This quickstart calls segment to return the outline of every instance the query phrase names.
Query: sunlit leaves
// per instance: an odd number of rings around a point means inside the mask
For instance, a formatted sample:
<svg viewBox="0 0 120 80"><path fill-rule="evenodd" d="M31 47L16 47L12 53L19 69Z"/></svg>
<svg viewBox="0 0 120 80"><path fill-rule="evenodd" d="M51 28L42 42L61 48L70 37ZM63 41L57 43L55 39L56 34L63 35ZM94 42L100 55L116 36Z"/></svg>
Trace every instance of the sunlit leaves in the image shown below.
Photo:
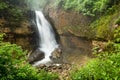
<svg viewBox="0 0 120 80"><path fill-rule="evenodd" d="M2 41L1 39L0 45L0 80L57 80L58 78L59 77L55 74L50 73L45 71L46 70L41 70L39 71L35 68L31 66L31 65L26 62L26 57L25 59L26 51L23 51L21 47L16 45L17 44L12 44L8 42L2 42ZM0 38L2 38L3 35L0 35Z"/></svg>
<svg viewBox="0 0 120 80"><path fill-rule="evenodd" d="M110 7L108 6L112 6L109 4L113 1L109 0L63 0L65 1L61 0L58 0L59 3L61 3L61 1L63 6L61 6L68 10L69 9L71 9L81 12L85 15L95 16L97 13L104 13L105 11L106 10Z"/></svg>
<svg viewBox="0 0 120 80"><path fill-rule="evenodd" d="M113 43L113 46L111 47L115 48L109 52L110 51L106 51L99 54L97 58L91 60L88 64L81 68L79 70L72 73L72 79L75 80L118 80L120 79L119 75L120 71L120 44Z"/></svg>

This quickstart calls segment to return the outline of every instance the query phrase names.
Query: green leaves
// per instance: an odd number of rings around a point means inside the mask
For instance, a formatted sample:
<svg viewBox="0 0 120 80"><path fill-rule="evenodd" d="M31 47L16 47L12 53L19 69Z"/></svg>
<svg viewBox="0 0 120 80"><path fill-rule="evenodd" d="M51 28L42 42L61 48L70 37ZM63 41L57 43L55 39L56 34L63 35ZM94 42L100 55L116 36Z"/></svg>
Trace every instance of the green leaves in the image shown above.
<svg viewBox="0 0 120 80"><path fill-rule="evenodd" d="M113 37L114 42L115 42L119 43L120 41L120 29L118 25L118 28L115 29L114 34L114 39Z"/></svg>
<svg viewBox="0 0 120 80"><path fill-rule="evenodd" d="M23 12L19 7L15 7L8 10L8 11L11 16L10 17L12 21L16 21L19 22L23 17Z"/></svg>
<svg viewBox="0 0 120 80"><path fill-rule="evenodd" d="M2 10L8 8L8 5L5 3L0 1L0 10Z"/></svg>
<svg viewBox="0 0 120 80"><path fill-rule="evenodd" d="M21 47L16 45L17 44L12 44L8 42L2 42L3 38L3 35L4 34L0 35L0 41L1 39L0 46L0 80L57 80L58 78L59 77L55 74L50 73L45 71L46 70L38 70L30 65L31 64L27 64L25 56L26 55L26 51L23 51Z"/></svg>
<svg viewBox="0 0 120 80"><path fill-rule="evenodd" d="M75 80L119 80L120 78L119 74L120 72L120 44L112 43L109 42L110 46L109 44L107 48L110 49L109 51L107 50L103 52L99 53L100 54L96 57L98 58L95 58L90 61L89 62L88 64L81 68L77 71L74 72L70 75L72 75L72 79ZM114 49L109 48L111 47Z"/></svg>
<svg viewBox="0 0 120 80"><path fill-rule="evenodd" d="M0 14L1 12L0 16L5 18L6 21L10 23L8 24L7 22L8 26L10 26L14 27L15 26L16 28L16 24L18 26L22 20L22 18L23 20L25 16L23 15L25 14L27 10L26 11L27 7L25 7L25 3L24 0L0 0Z"/></svg>
<svg viewBox="0 0 120 80"><path fill-rule="evenodd" d="M97 13L104 13L106 9L107 10L110 6L113 6L109 4L112 2L113 4L116 0L114 2L110 0L67 0L61 1L63 0L58 0L59 3L63 2L62 3L62 4L64 8L64 9L69 10L67 9L72 9L83 13L85 15L94 16L99 14Z"/></svg>
<svg viewBox="0 0 120 80"><path fill-rule="evenodd" d="M81 68L78 72L76 72L73 74L72 75L73 80L86 80L84 79L91 80L115 80L117 77L117 80L120 79L119 75L120 71L120 67L119 69L120 65L120 59L118 58L117 57L118 56L120 56L120 54L114 56L117 56L115 57L113 57L114 55L112 55L108 58L106 60L94 59L88 63L85 67ZM114 60L113 59L117 58L118 59Z"/></svg>
<svg viewBox="0 0 120 80"><path fill-rule="evenodd" d="M6 35L4 33L0 33L0 44L2 42L4 38L2 38Z"/></svg>

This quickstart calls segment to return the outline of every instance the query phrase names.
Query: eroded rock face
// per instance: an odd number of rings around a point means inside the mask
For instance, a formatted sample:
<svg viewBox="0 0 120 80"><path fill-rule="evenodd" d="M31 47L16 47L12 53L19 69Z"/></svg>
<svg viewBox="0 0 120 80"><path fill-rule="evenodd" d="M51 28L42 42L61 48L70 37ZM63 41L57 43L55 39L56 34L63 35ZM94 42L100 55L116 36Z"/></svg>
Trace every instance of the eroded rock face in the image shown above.
<svg viewBox="0 0 120 80"><path fill-rule="evenodd" d="M59 47L55 49L51 54L50 59L51 59L53 63L63 63L63 60L62 49Z"/></svg>
<svg viewBox="0 0 120 80"><path fill-rule="evenodd" d="M90 24L93 20L93 18L91 17L85 16L80 13L73 11L72 10L66 11L60 8L54 8L51 4L50 2L49 6L48 4L44 10L44 14L45 12L46 17L50 23L51 23L53 27L55 27L57 33L58 31L58 33L60 37L60 43L62 47L62 51L64 56L63 55L64 60L62 61L66 62L66 61L71 63L84 64L88 59L89 61L89 57L91 57L92 41L89 39L93 37L93 33L91 31L89 26Z"/></svg>
<svg viewBox="0 0 120 80"><path fill-rule="evenodd" d="M22 22L19 24L17 24L13 26L9 25L8 21L7 21L3 18L1 18L0 21L0 33L6 33L6 35L4 39L5 41L9 41L9 42L18 44L18 45L22 46L23 49L31 50L32 49L36 46L36 42L34 38L36 36L34 28L33 30L32 27L29 21L27 20L20 21Z"/></svg>
<svg viewBox="0 0 120 80"><path fill-rule="evenodd" d="M64 34L68 33L68 34L70 33L76 36L82 37L86 37L91 38L91 36L92 34L89 26L90 24L93 20L93 18L89 16L85 16L82 14L81 13L70 10L66 11L66 10L60 8L58 9L53 7L49 4L50 5L47 5L44 11L44 12L46 15L48 19L53 25L56 29L59 34Z"/></svg>

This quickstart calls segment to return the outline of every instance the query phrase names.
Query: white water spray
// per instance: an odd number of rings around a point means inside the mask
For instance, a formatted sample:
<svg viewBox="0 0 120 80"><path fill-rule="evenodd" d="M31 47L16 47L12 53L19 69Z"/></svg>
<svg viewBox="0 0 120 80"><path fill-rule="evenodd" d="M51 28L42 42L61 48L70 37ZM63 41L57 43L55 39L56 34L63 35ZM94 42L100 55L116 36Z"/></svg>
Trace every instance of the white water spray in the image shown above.
<svg viewBox="0 0 120 80"><path fill-rule="evenodd" d="M35 11L36 17L36 24L38 28L40 40L40 42L39 47L40 45L39 49L45 53L45 58L42 60L37 62L32 66L38 66L40 64L45 64L49 62L51 62L50 57L52 52L57 48L58 48L58 45L55 39L54 31L53 30L51 26L47 20L45 18L42 12L40 11Z"/></svg>

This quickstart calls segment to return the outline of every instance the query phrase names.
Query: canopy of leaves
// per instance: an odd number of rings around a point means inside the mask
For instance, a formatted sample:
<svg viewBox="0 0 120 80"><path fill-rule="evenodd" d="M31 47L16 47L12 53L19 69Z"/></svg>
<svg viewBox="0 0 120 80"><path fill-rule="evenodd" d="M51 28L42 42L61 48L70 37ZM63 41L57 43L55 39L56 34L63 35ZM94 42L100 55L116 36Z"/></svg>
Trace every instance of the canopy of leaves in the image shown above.
<svg viewBox="0 0 120 80"><path fill-rule="evenodd" d="M116 3L120 2L120 1L116 0L112 1L114 0L58 0L58 4L61 4L63 8L68 10L71 9L82 12L84 15L88 15L93 16L97 15L99 13L104 13L110 6L111 8L111 4L112 6L115 2Z"/></svg>

